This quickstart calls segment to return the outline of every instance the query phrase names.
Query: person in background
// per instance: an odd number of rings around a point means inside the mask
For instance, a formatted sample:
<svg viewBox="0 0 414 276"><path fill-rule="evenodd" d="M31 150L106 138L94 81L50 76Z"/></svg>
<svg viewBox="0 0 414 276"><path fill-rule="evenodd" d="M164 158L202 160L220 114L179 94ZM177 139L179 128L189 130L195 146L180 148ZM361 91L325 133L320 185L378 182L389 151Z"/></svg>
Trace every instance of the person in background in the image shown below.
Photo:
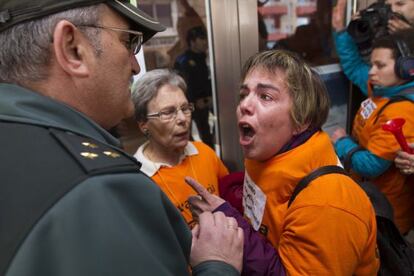
<svg viewBox="0 0 414 276"><path fill-rule="evenodd" d="M189 259L193 275L238 275L241 267L243 236L235 220L221 214L204 213L200 217L199 225L192 232L163 192L146 176L139 172L139 162L119 148L119 142L108 131L126 117L132 116L134 111L128 81L141 70L135 57L142 45L156 33L165 30L163 26L126 1L112 0L0 0L0 133L0 141L3 147L0 172L0 275L11 276L40 275L44 276L137 275L189 275Z"/></svg>
<svg viewBox="0 0 414 276"><path fill-rule="evenodd" d="M254 55L247 60L242 70L240 90L240 100L237 110L239 133L239 141L245 157L245 173L243 191L244 216L250 220L250 225L244 221L244 217L222 199L210 193L195 181L186 179L198 192L201 197L193 197L189 200L195 211L222 211L228 216L234 216L245 232L245 242L242 275L285 275L329 275L376 275L379 267L379 261L376 251L376 222L374 210L369 199L363 190L348 176L337 174L329 174L317 178L299 194L289 207L288 203L298 182L316 169L329 165L337 165L339 161L328 135L321 130L329 112L329 98L326 89L318 75L295 54L282 50L272 50ZM270 241L273 248L262 238L258 237L259 232Z"/></svg>
<svg viewBox="0 0 414 276"><path fill-rule="evenodd" d="M402 174L409 175L413 175L414 173L414 154L410 154L400 150L400 151L397 152L397 155L394 161L397 168L399 168ZM409 145L414 149L414 144ZM414 182L409 182L412 183Z"/></svg>
<svg viewBox="0 0 414 276"><path fill-rule="evenodd" d="M402 20L395 16L390 18L388 22L388 28L391 33L394 33L398 31L405 30L409 29L414 27L414 0L387 0L386 3L390 5L392 11L401 15L409 22Z"/></svg>
<svg viewBox="0 0 414 276"><path fill-rule="evenodd" d="M188 47L187 46L186 37L189 29L198 26L204 26L204 23L202 19L195 9L191 6L188 0L177 0L178 7L177 5L179 17L177 18L176 27L178 39L176 41L167 52L170 58L170 67L173 67L175 63L177 57L183 53Z"/></svg>
<svg viewBox="0 0 414 276"><path fill-rule="evenodd" d="M132 88L132 97L135 108L135 115L139 128L149 140L139 147L134 156L142 165L140 170L153 179L180 211L190 226L194 225L188 203L188 196L196 194L184 181L185 176L190 176L204 184L206 189L213 193L218 195L218 179L228 174L228 170L212 149L202 142L190 142L191 115L194 110L194 105L188 102L185 92L186 88L185 80L176 73L166 69L158 69L147 72Z"/></svg>
<svg viewBox="0 0 414 276"><path fill-rule="evenodd" d="M396 154L400 147L392 133L383 130L382 125L391 119L401 117L405 119L404 132L408 141L414 141L414 103L414 82L412 77L402 76L396 64L397 60L402 57L401 48L414 49L414 32L404 31L388 36L380 37L373 41L372 52L370 57L371 65L366 64L362 59L352 38L344 29L344 8L338 8L334 9L332 25L335 31L334 36L337 51L343 71L348 78L359 87L362 93L368 97L362 104L354 119L352 135L348 135L344 129L340 128L334 131L331 137L338 155L354 173L356 178L370 179L386 196L394 209L395 222L402 234L407 233L414 225L414 200L414 187L407 177L401 173L393 164ZM337 5L343 5L344 1L339 0Z"/></svg>
<svg viewBox="0 0 414 276"><path fill-rule="evenodd" d="M186 39L187 41L188 48L184 53L177 57L173 68L184 78L187 84L187 95L189 102L193 103L195 107L195 110L193 114L193 119L196 125L202 141L214 149L214 140L212 132L210 131L209 118L209 113L212 108L212 90L209 69L206 62L208 46L207 35L205 28L202 26L197 26L188 30Z"/></svg>

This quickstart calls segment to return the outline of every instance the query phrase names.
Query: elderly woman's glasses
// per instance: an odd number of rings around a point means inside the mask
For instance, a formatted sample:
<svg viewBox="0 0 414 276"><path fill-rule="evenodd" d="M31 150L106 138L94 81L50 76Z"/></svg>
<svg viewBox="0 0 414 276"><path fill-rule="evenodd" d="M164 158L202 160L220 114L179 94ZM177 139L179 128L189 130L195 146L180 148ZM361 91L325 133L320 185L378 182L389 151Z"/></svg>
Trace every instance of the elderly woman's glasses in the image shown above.
<svg viewBox="0 0 414 276"><path fill-rule="evenodd" d="M143 43L143 34L140 32L136 31L117 28L98 25L94 25L90 24L90 25L85 24L83 25L77 25L77 27L84 27L95 28L104 29L121 32L128 33L129 35L128 41L126 41L125 47L132 53L135 55L139 52Z"/></svg>
<svg viewBox="0 0 414 276"><path fill-rule="evenodd" d="M192 103L188 103L188 104L183 105L180 107L172 107L166 108L160 111L155 113L147 114L147 118L149 119L154 118L158 118L163 121L169 121L175 119L179 111L183 111L181 112L186 116L190 116L191 114L194 110L195 109L193 104Z"/></svg>

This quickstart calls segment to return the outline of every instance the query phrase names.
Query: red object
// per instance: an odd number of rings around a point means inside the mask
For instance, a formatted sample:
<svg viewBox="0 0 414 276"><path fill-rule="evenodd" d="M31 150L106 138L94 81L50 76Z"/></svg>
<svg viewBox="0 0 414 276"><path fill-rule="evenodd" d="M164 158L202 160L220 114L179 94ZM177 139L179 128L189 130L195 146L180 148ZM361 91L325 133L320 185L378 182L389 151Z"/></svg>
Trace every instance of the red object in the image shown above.
<svg viewBox="0 0 414 276"><path fill-rule="evenodd" d="M244 170L243 172L234 172L230 174L219 179L219 192L220 196L227 201L236 209L242 214L244 210L242 205L243 197Z"/></svg>
<svg viewBox="0 0 414 276"><path fill-rule="evenodd" d="M386 131L390 131L393 134L400 145L403 151L408 152L406 153L414 154L414 150L409 147L407 142L403 134L402 128L405 122L406 121L402 118L396 118L388 121L384 124L382 124L382 129Z"/></svg>

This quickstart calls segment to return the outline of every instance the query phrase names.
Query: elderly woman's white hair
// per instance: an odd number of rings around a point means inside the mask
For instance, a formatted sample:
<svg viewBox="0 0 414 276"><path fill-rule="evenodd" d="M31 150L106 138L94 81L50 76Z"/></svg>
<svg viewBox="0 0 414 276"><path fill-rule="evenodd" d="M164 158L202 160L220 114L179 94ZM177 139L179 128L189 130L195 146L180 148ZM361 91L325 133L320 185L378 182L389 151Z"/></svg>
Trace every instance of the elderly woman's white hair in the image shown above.
<svg viewBox="0 0 414 276"><path fill-rule="evenodd" d="M156 69L147 72L137 81L133 84L132 89L132 99L134 104L135 110L135 117L137 121L142 122L147 121L148 103L158 95L158 91L162 86L167 85L175 86L179 88L186 94L187 87L185 82L183 78L173 71L166 69Z"/></svg>

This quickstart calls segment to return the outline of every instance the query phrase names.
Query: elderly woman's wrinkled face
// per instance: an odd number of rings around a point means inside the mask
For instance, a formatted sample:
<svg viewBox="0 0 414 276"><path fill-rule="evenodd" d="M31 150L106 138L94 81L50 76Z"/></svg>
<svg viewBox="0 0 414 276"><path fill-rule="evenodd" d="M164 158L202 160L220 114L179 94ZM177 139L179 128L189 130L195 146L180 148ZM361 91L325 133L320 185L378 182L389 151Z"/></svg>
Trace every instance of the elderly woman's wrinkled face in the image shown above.
<svg viewBox="0 0 414 276"><path fill-rule="evenodd" d="M276 69L276 73L270 73L261 68L255 68L246 77L243 82L240 89L240 102L237 109L238 124L239 130L239 141L246 158L262 161L267 160L276 154L292 137L296 133L290 115L290 111L292 107L292 100L285 82L285 72Z"/></svg>
<svg viewBox="0 0 414 276"><path fill-rule="evenodd" d="M173 119L165 121L158 118L150 119L141 126L141 129L146 128L149 130L150 136L150 141L154 146L158 146L171 151L182 151L187 144L189 140L190 131L191 115L186 115L180 110ZM160 88L156 97L151 100L148 104L148 114L156 113L164 110L168 110L174 108L176 109L189 104L184 93L180 88L166 84Z"/></svg>

